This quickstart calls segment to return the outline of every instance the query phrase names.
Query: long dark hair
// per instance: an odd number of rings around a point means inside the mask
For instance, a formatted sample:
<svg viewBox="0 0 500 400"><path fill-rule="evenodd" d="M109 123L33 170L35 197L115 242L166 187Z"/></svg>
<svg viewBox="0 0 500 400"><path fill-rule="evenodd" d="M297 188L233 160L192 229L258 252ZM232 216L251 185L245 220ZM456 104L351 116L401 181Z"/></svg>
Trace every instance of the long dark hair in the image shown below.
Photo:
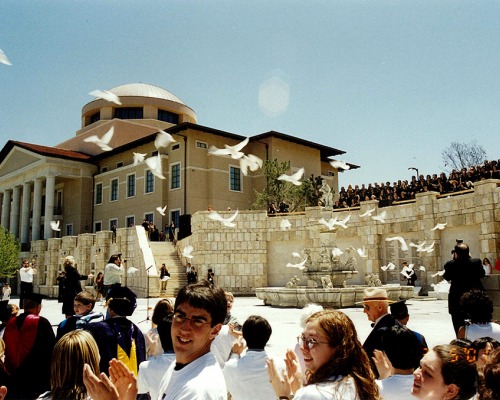
<svg viewBox="0 0 500 400"><path fill-rule="evenodd" d="M375 382L375 377L368 357L359 341L355 327L351 319L342 312L334 310L324 310L314 314L307 319L307 323L315 323L317 328L324 336L328 338L330 347L334 349L334 353L330 359L313 373L306 373L308 385L326 381L332 377L340 375L345 377L349 376L353 378L355 383L358 395L362 399L379 399L379 389Z"/></svg>

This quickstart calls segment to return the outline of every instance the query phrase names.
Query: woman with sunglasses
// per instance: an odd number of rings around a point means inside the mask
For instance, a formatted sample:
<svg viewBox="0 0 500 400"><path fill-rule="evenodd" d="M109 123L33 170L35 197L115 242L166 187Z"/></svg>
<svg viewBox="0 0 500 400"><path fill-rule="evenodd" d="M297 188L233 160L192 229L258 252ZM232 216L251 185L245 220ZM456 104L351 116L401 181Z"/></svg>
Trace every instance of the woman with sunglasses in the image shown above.
<svg viewBox="0 0 500 400"><path fill-rule="evenodd" d="M310 400L330 398L348 400L353 399L380 399L379 392L371 367L369 359L357 337L357 333L353 323L344 313L334 310L324 310L314 314L307 319L306 326L302 334L298 339L301 351L304 357L306 385L302 387L302 380L298 368L298 361L296 355L291 350L287 352L286 363L287 370L285 379L281 377L277 370L273 360L269 359L267 363L269 376L276 394L281 399L287 399L291 397L291 393L294 392L294 400Z"/></svg>

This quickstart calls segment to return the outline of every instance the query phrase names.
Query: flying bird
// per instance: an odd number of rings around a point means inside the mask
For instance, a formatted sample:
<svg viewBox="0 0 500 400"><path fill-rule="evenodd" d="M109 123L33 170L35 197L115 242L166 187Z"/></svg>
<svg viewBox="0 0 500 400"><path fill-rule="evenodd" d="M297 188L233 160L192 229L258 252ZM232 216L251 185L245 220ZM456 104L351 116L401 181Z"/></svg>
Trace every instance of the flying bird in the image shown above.
<svg viewBox="0 0 500 400"><path fill-rule="evenodd" d="M102 151L111 151L113 148L109 146L109 144L114 134L114 126L112 126L100 139L97 135L93 135L88 137L84 139L84 143L85 142L93 143L100 147Z"/></svg>
<svg viewBox="0 0 500 400"><path fill-rule="evenodd" d="M236 223L233 222L236 217L238 214L238 209L234 214L227 218L223 218L220 214L215 211L212 211L208 216L209 219L220 222L224 225L228 227L235 227Z"/></svg>
<svg viewBox="0 0 500 400"><path fill-rule="evenodd" d="M155 140L154 144L157 149L164 147L168 147L169 144L177 141L168 133L162 130L160 130L155 139Z"/></svg>
<svg viewBox="0 0 500 400"><path fill-rule="evenodd" d="M291 224L288 219L282 219L280 223L280 227L282 231L285 231L290 229L291 228Z"/></svg>
<svg viewBox="0 0 500 400"><path fill-rule="evenodd" d="M51 221L50 224L52 230L56 231L60 231L60 220L56 221Z"/></svg>
<svg viewBox="0 0 500 400"><path fill-rule="evenodd" d="M110 92L105 90L101 91L102 90L95 90L90 92L89 93L89 94L96 97L97 98L101 98L110 102L112 102L118 105L122 105L122 104L118 96L113 93Z"/></svg>
<svg viewBox="0 0 500 400"><path fill-rule="evenodd" d="M417 252L425 252L430 253L434 251L435 240L429 245L427 246L423 246L424 243L425 245L425 241L422 245L418 246L417 247Z"/></svg>
<svg viewBox="0 0 500 400"><path fill-rule="evenodd" d="M387 215L386 211L382 211L379 215L370 217L373 218L371 219L378 221L382 223L385 223L385 218L386 220Z"/></svg>
<svg viewBox="0 0 500 400"><path fill-rule="evenodd" d="M332 249L332 255L335 257L337 257L343 254L343 251L337 247L336 247Z"/></svg>
<svg viewBox="0 0 500 400"><path fill-rule="evenodd" d="M224 145L224 148L218 148L214 146L211 146L208 151L209 154L217 156L224 156L228 155L234 159L241 159L244 155L244 153L240 151L248 144L249 138L247 137L246 139L234 146Z"/></svg>
<svg viewBox="0 0 500 400"><path fill-rule="evenodd" d="M138 271L138 269L134 267L130 266L127 270L127 274L133 275L134 274Z"/></svg>
<svg viewBox="0 0 500 400"><path fill-rule="evenodd" d="M300 168L296 173L289 176L290 175L283 174L281 175L276 179L284 181L289 182L297 186L299 186L303 183L299 181L302 177L304 173L304 168Z"/></svg>
<svg viewBox="0 0 500 400"><path fill-rule="evenodd" d="M360 215L360 217L371 216L372 216L372 214L376 209L377 208L373 208L366 211L366 212Z"/></svg>
<svg viewBox="0 0 500 400"><path fill-rule="evenodd" d="M347 217L340 221L337 221L336 217L335 220L333 222L334 225L337 225L343 227L345 230L347 227L346 223L350 220L351 216L351 214L350 213Z"/></svg>
<svg viewBox="0 0 500 400"><path fill-rule="evenodd" d="M363 258L366 258L368 255L365 247L361 248L359 248L356 250L359 256Z"/></svg>
<svg viewBox="0 0 500 400"><path fill-rule="evenodd" d="M447 223L437 223L435 227L431 229L431 231L438 230L442 230L446 227Z"/></svg>
<svg viewBox="0 0 500 400"><path fill-rule="evenodd" d="M256 156L252 154L247 154L249 155L243 155L239 160L241 172L246 176L247 176L249 168L252 171L256 171L260 168L262 168L263 162L263 160Z"/></svg>
<svg viewBox="0 0 500 400"><path fill-rule="evenodd" d="M297 252L292 252L292 256L296 258L300 258L302 256Z"/></svg>
<svg viewBox="0 0 500 400"><path fill-rule="evenodd" d="M302 270L305 268L305 264L307 260L307 256L306 258L301 261L301 262L296 264L288 263L287 262L286 267L291 268L298 268Z"/></svg>
<svg viewBox="0 0 500 400"><path fill-rule="evenodd" d="M167 205L162 208L161 206L157 207L156 206L156 210L162 215L165 216L165 210L167 209Z"/></svg>
<svg viewBox="0 0 500 400"><path fill-rule="evenodd" d="M133 160L133 165L135 166L144 161L145 157L146 157L147 153L139 153L133 152L134 157Z"/></svg>
<svg viewBox="0 0 500 400"><path fill-rule="evenodd" d="M339 160L332 160L331 162L330 160L330 165L335 168L339 169L348 170L350 169L350 166L344 162Z"/></svg>
<svg viewBox="0 0 500 400"><path fill-rule="evenodd" d="M404 238L403 238L399 236L394 236L396 237L392 237L386 238L386 241L396 241L396 240L400 242L401 246L401 250L406 252L407 250L408 252L408 246Z"/></svg>
<svg viewBox="0 0 500 400"><path fill-rule="evenodd" d="M159 153L157 156L153 156L146 159L145 161L147 165L151 170L152 174L156 176L161 179L165 179L165 177L163 174L162 163L161 158Z"/></svg>
<svg viewBox="0 0 500 400"><path fill-rule="evenodd" d="M426 271L426 270L425 266L420 266L419 269L421 271Z"/></svg>
<svg viewBox="0 0 500 400"><path fill-rule="evenodd" d="M7 65L12 65L5 53L0 48L0 63Z"/></svg>
<svg viewBox="0 0 500 400"><path fill-rule="evenodd" d="M390 262L386 265L388 266L381 266L381 268L384 272L385 271L389 269L390 270L394 270L396 266L391 262Z"/></svg>
<svg viewBox="0 0 500 400"><path fill-rule="evenodd" d="M443 269L442 271L438 271L437 273L430 275L433 277L435 277L439 275L439 276L443 276L445 272Z"/></svg>
<svg viewBox="0 0 500 400"><path fill-rule="evenodd" d="M337 221L337 217L334 218L332 218L328 221L327 221L323 218L317 221L322 225L325 226L328 230L332 230L336 228L334 227Z"/></svg>
<svg viewBox="0 0 500 400"><path fill-rule="evenodd" d="M409 246L411 247L415 247L417 250L417 252L421 251L425 251L426 250L422 250L425 246L426 245L426 241L425 241L420 244L417 244L413 242L410 242Z"/></svg>
<svg viewBox="0 0 500 400"><path fill-rule="evenodd" d="M182 256L189 259L193 258L193 255L191 253L194 251L193 246L189 245L185 247L184 247L182 251Z"/></svg>

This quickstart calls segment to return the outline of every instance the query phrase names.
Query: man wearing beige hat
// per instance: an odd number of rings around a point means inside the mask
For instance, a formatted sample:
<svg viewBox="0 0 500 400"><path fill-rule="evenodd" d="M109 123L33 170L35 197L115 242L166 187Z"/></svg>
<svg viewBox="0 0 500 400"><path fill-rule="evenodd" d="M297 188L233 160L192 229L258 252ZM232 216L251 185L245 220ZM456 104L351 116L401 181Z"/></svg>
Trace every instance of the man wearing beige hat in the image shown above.
<svg viewBox="0 0 500 400"><path fill-rule="evenodd" d="M378 372L372 358L374 354L374 349L383 350L382 341L383 343L383 337L390 328L398 323L392 315L388 311L389 302L390 303L394 302L389 300L385 289L377 287L373 287L364 289L364 294L363 301L358 303L364 304L363 305L364 312L372 323L373 330L371 332L364 342L363 347L367 354L372 364L372 368L376 376L378 377Z"/></svg>

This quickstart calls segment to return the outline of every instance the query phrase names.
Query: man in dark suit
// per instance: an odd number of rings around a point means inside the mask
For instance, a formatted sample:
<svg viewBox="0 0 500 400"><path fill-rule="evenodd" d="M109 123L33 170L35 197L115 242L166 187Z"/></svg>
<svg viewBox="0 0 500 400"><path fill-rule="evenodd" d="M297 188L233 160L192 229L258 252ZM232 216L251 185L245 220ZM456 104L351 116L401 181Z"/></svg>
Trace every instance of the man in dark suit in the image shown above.
<svg viewBox="0 0 500 400"><path fill-rule="evenodd" d="M465 325L465 316L461 310L460 303L461 296L472 289L477 289L484 290L481 279L486 275L480 259L474 259L470 257L469 246L458 240L452 253L453 255L453 260L447 262L444 266L444 279L451 282L448 298L448 306L455 332L457 334L460 327Z"/></svg>
<svg viewBox="0 0 500 400"><path fill-rule="evenodd" d="M364 312L372 323L373 330L368 336L363 344L363 347L371 361L373 373L378 377L378 372L372 358L374 354L374 349L383 350L383 337L391 327L398 323L392 315L388 311L388 307L391 302L388 298L386 290L378 287L364 289L364 297L362 302L364 310Z"/></svg>

